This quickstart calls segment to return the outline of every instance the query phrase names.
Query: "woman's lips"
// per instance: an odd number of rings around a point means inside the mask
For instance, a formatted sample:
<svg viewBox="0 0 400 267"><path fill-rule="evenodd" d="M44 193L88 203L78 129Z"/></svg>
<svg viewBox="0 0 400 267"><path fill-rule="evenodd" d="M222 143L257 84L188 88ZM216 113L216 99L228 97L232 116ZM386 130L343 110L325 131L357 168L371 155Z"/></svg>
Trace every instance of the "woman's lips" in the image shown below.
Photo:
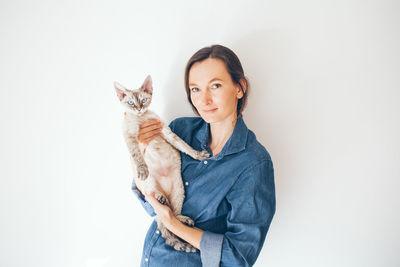
<svg viewBox="0 0 400 267"><path fill-rule="evenodd" d="M203 110L203 112L208 113L212 113L216 111L218 109L216 108L213 109Z"/></svg>

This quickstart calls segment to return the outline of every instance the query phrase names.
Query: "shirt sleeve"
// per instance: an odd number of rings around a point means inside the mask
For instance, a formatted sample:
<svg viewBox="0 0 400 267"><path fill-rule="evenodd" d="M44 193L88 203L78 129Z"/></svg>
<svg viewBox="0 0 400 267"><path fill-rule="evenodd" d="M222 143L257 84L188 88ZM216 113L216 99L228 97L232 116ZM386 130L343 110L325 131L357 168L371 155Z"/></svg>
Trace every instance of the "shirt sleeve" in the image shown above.
<svg viewBox="0 0 400 267"><path fill-rule="evenodd" d="M135 181L133 178L131 188L134 194L140 202L140 203L148 214L153 217L157 215L156 214L153 208L149 202L147 202L144 196L138 189L135 183ZM173 130L175 121L172 121L169 125L169 126L173 132Z"/></svg>
<svg viewBox="0 0 400 267"><path fill-rule="evenodd" d="M145 210L149 215L153 217L156 216L156 213L155 213L153 208L149 202L147 201L146 200L144 196L137 188L135 182L135 181L133 178L132 186L131 188L134 194L138 199Z"/></svg>
<svg viewBox="0 0 400 267"><path fill-rule="evenodd" d="M250 167L243 172L227 194L226 199L231 206L231 209L227 216L227 232L223 234L214 233L209 231L205 231L202 236L200 243L200 255L203 266L207 266L211 267L218 266L252 266L255 262L260 252L263 245L276 208L274 173L273 165L271 160L265 160Z"/></svg>

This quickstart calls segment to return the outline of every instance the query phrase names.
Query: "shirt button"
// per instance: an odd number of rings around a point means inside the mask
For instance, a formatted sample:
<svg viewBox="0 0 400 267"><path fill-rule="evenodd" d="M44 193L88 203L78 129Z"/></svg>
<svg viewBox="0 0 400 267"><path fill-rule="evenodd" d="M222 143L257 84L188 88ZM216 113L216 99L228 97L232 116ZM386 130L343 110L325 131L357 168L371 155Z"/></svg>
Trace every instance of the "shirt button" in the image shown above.
<svg viewBox="0 0 400 267"><path fill-rule="evenodd" d="M145 261L148 262L148 258L145 258Z"/></svg>
<svg viewBox="0 0 400 267"><path fill-rule="evenodd" d="M161 232L158 230L157 229L156 234L159 234Z"/></svg>
<svg viewBox="0 0 400 267"><path fill-rule="evenodd" d="M189 182L185 182L185 185L188 186L189 184Z"/></svg>
<svg viewBox="0 0 400 267"><path fill-rule="evenodd" d="M208 163L206 159L203 163L206 164Z"/></svg>

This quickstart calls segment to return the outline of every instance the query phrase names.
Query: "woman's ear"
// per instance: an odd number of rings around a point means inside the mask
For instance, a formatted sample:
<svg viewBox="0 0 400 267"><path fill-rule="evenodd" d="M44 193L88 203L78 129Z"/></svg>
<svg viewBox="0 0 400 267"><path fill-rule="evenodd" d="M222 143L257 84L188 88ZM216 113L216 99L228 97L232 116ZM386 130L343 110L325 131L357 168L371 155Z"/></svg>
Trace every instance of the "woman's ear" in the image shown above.
<svg viewBox="0 0 400 267"><path fill-rule="evenodd" d="M237 85L237 98L240 99L243 97L245 92L246 92L247 88L247 84L245 80L243 79L241 79Z"/></svg>

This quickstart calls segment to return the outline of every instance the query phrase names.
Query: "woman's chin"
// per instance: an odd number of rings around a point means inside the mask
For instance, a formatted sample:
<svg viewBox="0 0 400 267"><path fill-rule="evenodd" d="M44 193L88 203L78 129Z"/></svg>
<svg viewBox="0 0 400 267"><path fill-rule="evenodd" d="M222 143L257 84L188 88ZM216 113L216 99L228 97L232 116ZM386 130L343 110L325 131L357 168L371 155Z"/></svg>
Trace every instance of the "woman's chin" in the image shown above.
<svg viewBox="0 0 400 267"><path fill-rule="evenodd" d="M204 121L206 121L208 123L214 122L215 118L214 120L213 116L210 116L210 114L207 114L201 113L200 115Z"/></svg>
<svg viewBox="0 0 400 267"><path fill-rule="evenodd" d="M218 121L217 119L212 116L203 115L201 116L204 121L208 123L213 123Z"/></svg>

